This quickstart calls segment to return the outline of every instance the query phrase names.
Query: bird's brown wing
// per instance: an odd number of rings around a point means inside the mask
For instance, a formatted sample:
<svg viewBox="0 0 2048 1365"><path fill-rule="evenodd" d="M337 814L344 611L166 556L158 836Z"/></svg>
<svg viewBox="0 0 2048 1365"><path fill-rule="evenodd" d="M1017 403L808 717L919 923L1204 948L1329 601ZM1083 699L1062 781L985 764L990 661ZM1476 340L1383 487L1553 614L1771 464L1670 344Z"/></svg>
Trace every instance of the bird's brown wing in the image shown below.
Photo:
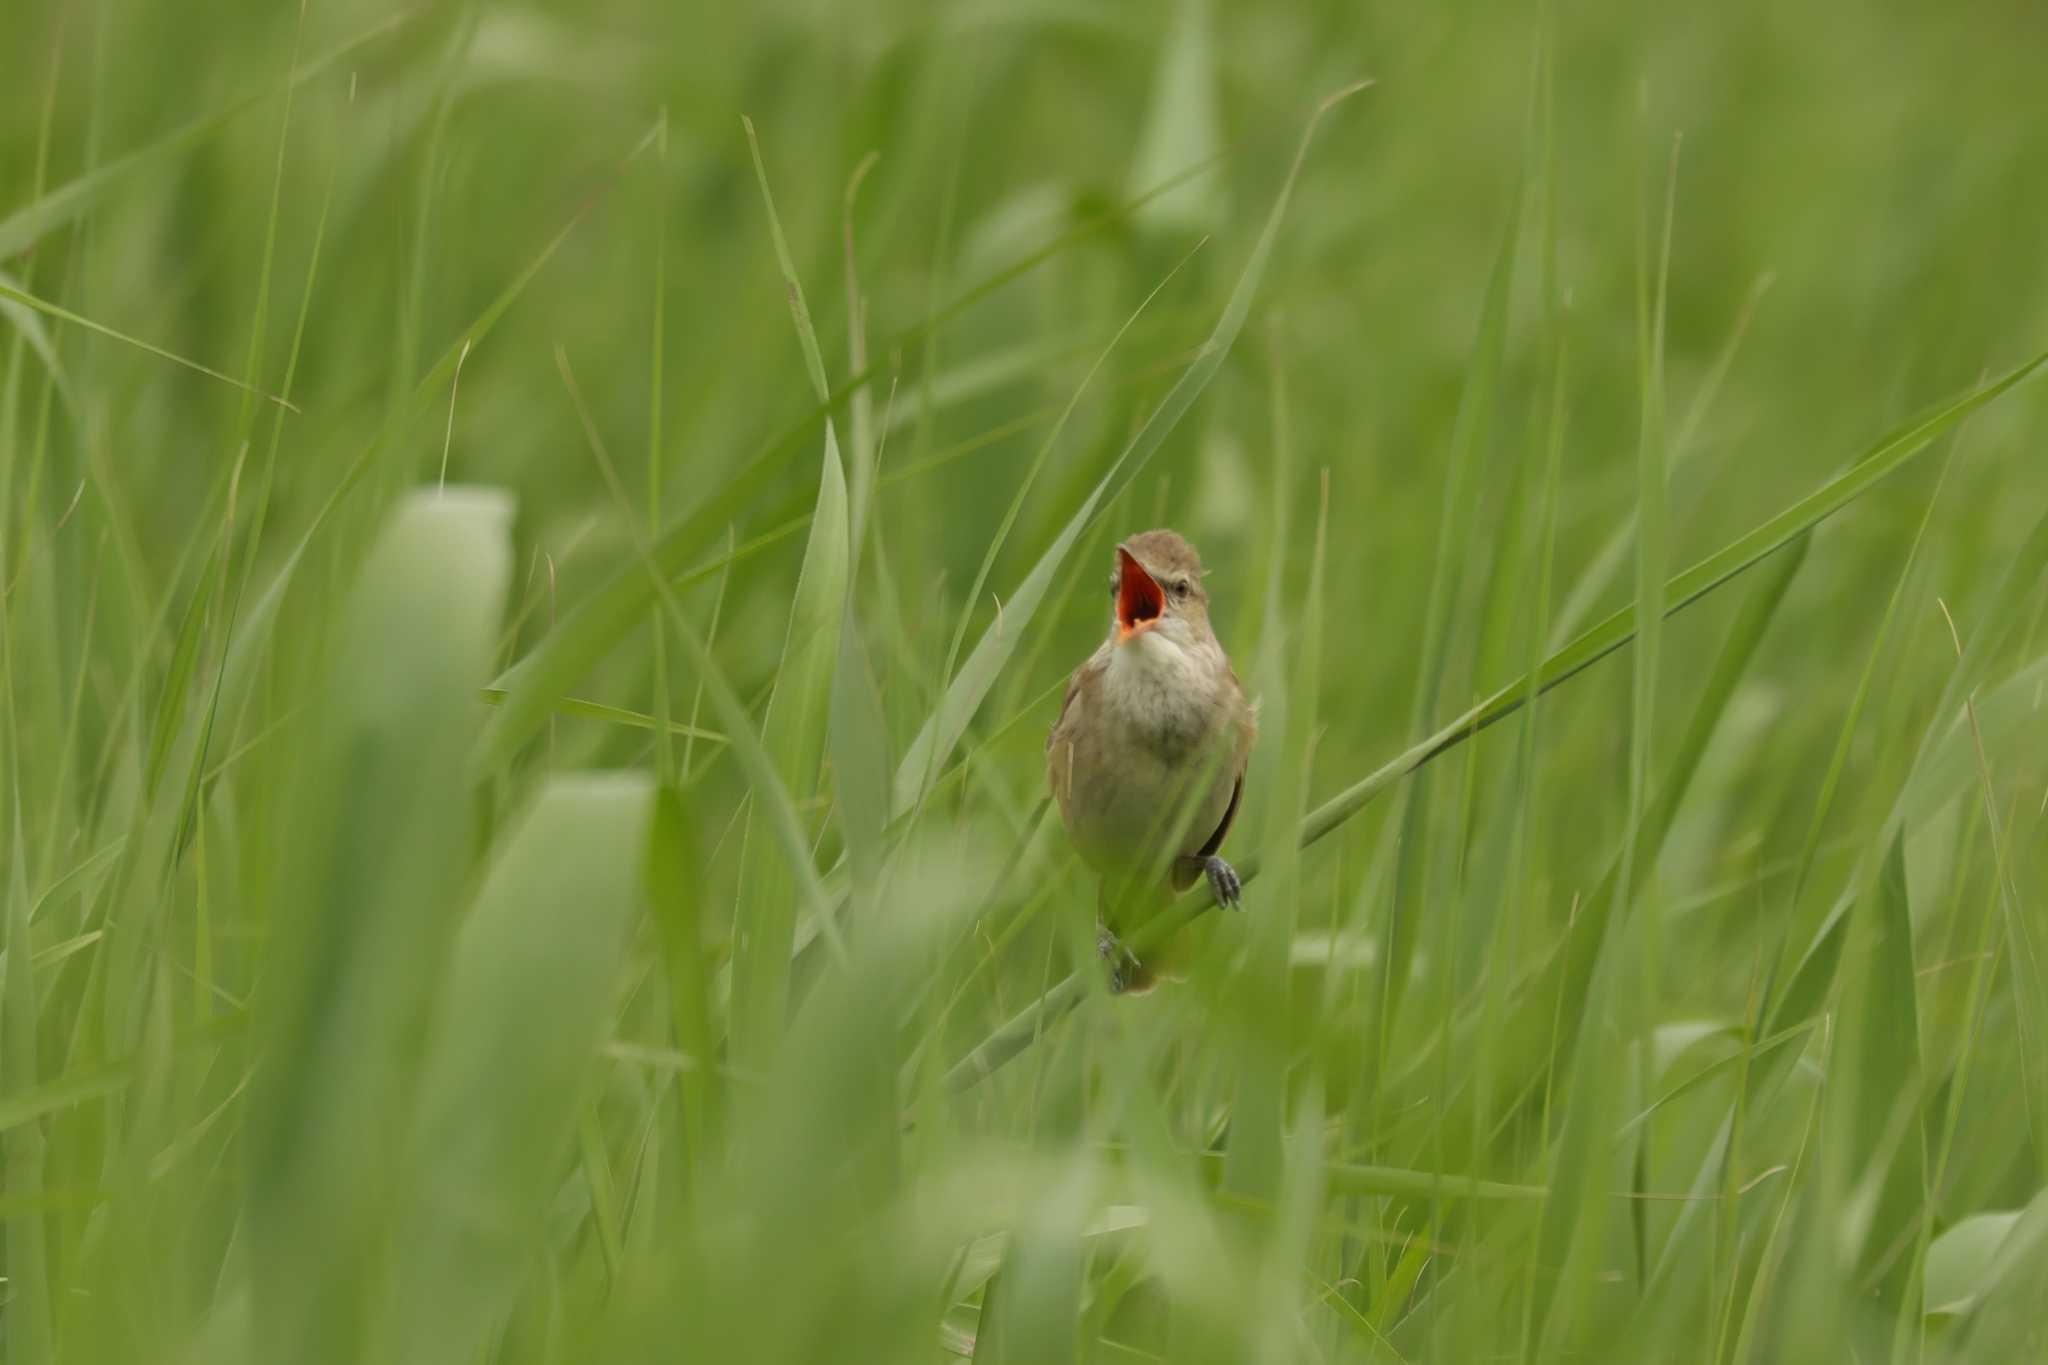
<svg viewBox="0 0 2048 1365"><path fill-rule="evenodd" d="M1084 677L1090 673L1090 664L1085 664L1071 675L1063 695L1061 707L1053 727L1049 730L1046 741L1046 749L1052 749L1066 722L1071 708L1083 685Z"/></svg>
<svg viewBox="0 0 2048 1365"><path fill-rule="evenodd" d="M1234 760L1237 772L1230 801L1216 829L1201 847L1199 856L1208 857L1217 854L1232 825L1240 805L1250 752L1257 735L1256 707L1248 702L1233 668L1226 664L1231 692L1235 698L1236 728Z"/></svg>
<svg viewBox="0 0 2048 1365"><path fill-rule="evenodd" d="M1249 753L1256 736L1257 726L1255 709L1244 701L1235 673L1230 670L1230 682L1239 706L1235 755L1236 775L1227 807L1217 825L1193 855L1175 860L1170 873L1170 882L1176 892L1187 890L1203 874L1202 861L1218 853L1233 824L1241 803Z"/></svg>
<svg viewBox="0 0 2048 1365"><path fill-rule="evenodd" d="M1244 774L1240 772L1234 784L1228 806L1216 828L1198 850L1196 858L1205 858L1215 855L1222 845L1233 823L1240 804L1244 783Z"/></svg>
<svg viewBox="0 0 2048 1365"><path fill-rule="evenodd" d="M1244 782L1244 775L1241 769L1234 783L1228 805L1218 824L1195 853L1174 859L1169 872L1170 886L1175 893L1185 891L1203 876L1205 860L1218 852L1231 828L1240 805Z"/></svg>
<svg viewBox="0 0 2048 1365"><path fill-rule="evenodd" d="M1046 739L1048 787L1060 804L1063 818L1071 789L1072 753L1068 725L1076 699L1097 680L1102 672L1102 664L1092 659L1075 671L1066 687L1059 714Z"/></svg>

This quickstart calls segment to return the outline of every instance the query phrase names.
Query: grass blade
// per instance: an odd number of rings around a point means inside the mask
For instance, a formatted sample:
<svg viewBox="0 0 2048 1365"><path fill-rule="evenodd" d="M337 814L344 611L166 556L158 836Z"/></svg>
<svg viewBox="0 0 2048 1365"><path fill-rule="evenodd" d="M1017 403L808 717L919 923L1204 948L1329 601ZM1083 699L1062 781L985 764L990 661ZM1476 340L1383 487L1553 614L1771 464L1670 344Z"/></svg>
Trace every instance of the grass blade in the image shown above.
<svg viewBox="0 0 2048 1365"><path fill-rule="evenodd" d="M1236 1093L1222 1188L1259 1204L1278 1202L1286 1176L1287 1039L1292 1033L1288 948L1294 937L1300 897L1300 858L1293 833L1307 804L1317 718L1329 484L1324 480L1306 592L1296 600L1288 565L1292 446L1285 369L1276 361L1274 376L1273 520L1267 569L1258 676L1260 736L1247 786L1264 794L1260 845L1267 853L1271 881L1247 926L1244 967L1231 994L1237 1008ZM1294 631L1278 624L1289 618L1291 606L1299 611Z"/></svg>
<svg viewBox="0 0 2048 1365"><path fill-rule="evenodd" d="M647 862L647 895L662 947L672 1031L677 1049L695 1063L678 1076L684 1161L695 1183L710 1170L710 1146L718 1129L720 1101L710 1064L717 1043L708 984L715 978L703 920L706 901L701 882L702 868L691 809L673 789L664 788L657 797Z"/></svg>
<svg viewBox="0 0 2048 1365"><path fill-rule="evenodd" d="M2011 1360L2024 1358L2039 1343L2040 1307L2048 1293L2048 1190L2036 1194L2003 1239L1979 1285L1982 1296L1955 1357L1967 1360Z"/></svg>
<svg viewBox="0 0 2048 1365"><path fill-rule="evenodd" d="M10 869L0 887L0 910L4 910L7 959L0 989L0 1112L21 1108L38 1090L37 1018L38 998L34 983L26 852L18 793L8 793L15 817L11 823ZM46 1227L43 1219L33 1214L8 1219L5 1238L8 1272L7 1338L10 1359L40 1365L53 1359L52 1312ZM5 1197L32 1210L44 1196L48 1142L42 1123L25 1117L7 1127L0 1144L6 1158ZM12 720L11 640L0 644L8 653L9 716Z"/></svg>
<svg viewBox="0 0 2048 1365"><path fill-rule="evenodd" d="M169 159L190 150L241 115L281 93L311 81L362 48L410 23L420 12L399 10L296 69L279 87L253 95L187 123L147 145L96 168L37 197L0 220L0 259L10 258L31 249L47 232L77 219L113 189Z"/></svg>
<svg viewBox="0 0 2048 1365"><path fill-rule="evenodd" d="M415 493L395 510L361 571L333 652L331 693L318 708L300 775L292 865L278 920L276 960L260 1012L259 1034L267 1054L296 1060L262 1072L251 1113L252 1179L249 1231L258 1356L346 1356L365 1328L359 1312L371 1275L420 1028L452 927L469 856L465 757L479 717L475 694L487 671L510 576L509 501L495 492L453 488L442 495Z"/></svg>
<svg viewBox="0 0 2048 1365"><path fill-rule="evenodd" d="M1800 855L1789 905L1796 912L1815 859L1863 709L1867 701L1879 660L1889 645L1899 603L1903 596L1948 471L1965 427L1959 426L1935 489L1928 502L1891 593L1863 670L1847 708Z"/></svg>
<svg viewBox="0 0 2048 1365"><path fill-rule="evenodd" d="M11 300L0 303L0 314L15 328L19 338L38 359L69 410L75 415L78 410L78 400L67 371L61 363L49 330L34 310ZM8 274L0 273L0 286L19 291L23 289L22 284Z"/></svg>
<svg viewBox="0 0 2048 1365"><path fill-rule="evenodd" d="M652 807L652 785L640 774L611 774L551 778L530 810L504 837L456 942L420 1075L418 1111L407 1160L406 1190L393 1240L396 1295L380 1357L405 1361L438 1362L470 1358L539 1250L551 1194L572 1144L584 1089L611 1019L613 991L643 899L641 876ZM473 1084L477 1075L495 1078L482 1093Z"/></svg>
<svg viewBox="0 0 2048 1365"><path fill-rule="evenodd" d="M1626 911L1661 851L1698 766L1736 688L1746 673L1811 544L1810 536L1797 541L1773 561L1745 601L1699 697L1663 783L1575 919L1561 949L1525 992L1531 1019L1520 1032L1523 1069L1533 1069L1544 1051L1551 1072L1568 1071L1571 1101L1550 1164L1554 1199L1546 1208L1537 1253L1542 1264L1563 1266L1568 1255L1597 1255L1603 1220L1599 1173L1612 1169L1614 1138L1642 1140L1621 1118L1612 1043L1645 1047L1646 1039L1615 1028L1614 1017L1628 1018L1627 995L1615 976L1624 968L1618 951L1640 927ZM1556 1296L1542 1295L1531 1305L1530 1340L1540 1340ZM1582 1278L1557 1287L1583 1308L1587 1286ZM1555 1009L1554 1028L1536 1026ZM1596 1239L1591 1249L1582 1243L1587 1230ZM1647 1067L1635 1076L1640 1090Z"/></svg>
<svg viewBox="0 0 2048 1365"><path fill-rule="evenodd" d="M2048 1173L2048 1052L2048 968L2033 920L2021 909L2008 871L2005 843L1984 736L1973 695L1966 698L1965 706L1990 838L1994 879L2006 933L2020 1066L2020 1086L2038 1175ZM1903 864L1896 875L1903 882Z"/></svg>
<svg viewBox="0 0 2048 1365"><path fill-rule="evenodd" d="M1893 835L1879 875L1851 911L1824 1095L1824 1131L1835 1136L1819 1150L1816 1186L1803 1209L1808 1230L1794 1251L1788 1289L1802 1309L1785 1323L1783 1349L1797 1359L1849 1349L1884 1354L1892 1325L1862 1312L1846 1286L1869 1285L1883 1304L1903 1306L1899 1295L1917 1268L1908 1254L1918 1229L1906 1224L1926 1208L1918 1023L1902 835ZM1912 1348L1918 1336L1908 1333L1901 1343Z"/></svg>
<svg viewBox="0 0 2048 1365"><path fill-rule="evenodd" d="M781 659L762 725L761 741L785 790L802 799L818 789L850 573L848 497L834 423L827 418L818 493ZM732 1038L734 1059L744 1067L765 1068L780 1042L789 1006L790 966L795 937L797 884L787 856L758 825L758 806L750 810L743 841L733 972ZM822 356L775 208L751 123L745 128L810 381L822 402L828 394Z"/></svg>
<svg viewBox="0 0 2048 1365"><path fill-rule="evenodd" d="M1221 156L1223 148L1208 0L1178 0L1168 37L1158 61L1147 118L1134 160L1133 185L1144 186L1167 181L1179 168L1209 163ZM1143 226L1168 231L1199 231L1211 227L1220 216L1221 192L1214 177L1189 180L1147 205L1139 220Z"/></svg>
<svg viewBox="0 0 2048 1365"><path fill-rule="evenodd" d="M0 300L32 310L138 349L293 412L300 410L287 399L264 391L229 374L88 318L62 306L38 297L4 282L0 282Z"/></svg>

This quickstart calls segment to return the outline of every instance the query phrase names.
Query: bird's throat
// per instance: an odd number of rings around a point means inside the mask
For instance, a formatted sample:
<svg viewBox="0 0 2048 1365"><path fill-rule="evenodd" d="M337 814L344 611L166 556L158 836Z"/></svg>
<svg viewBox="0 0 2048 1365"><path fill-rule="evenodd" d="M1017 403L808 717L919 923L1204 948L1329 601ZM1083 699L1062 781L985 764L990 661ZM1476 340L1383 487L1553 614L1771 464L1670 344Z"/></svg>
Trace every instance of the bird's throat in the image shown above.
<svg viewBox="0 0 2048 1365"><path fill-rule="evenodd" d="M1216 729L1219 714L1221 663L1220 652L1185 647L1163 630L1149 630L1112 648L1103 681L1111 723L1123 738L1164 756L1193 748Z"/></svg>

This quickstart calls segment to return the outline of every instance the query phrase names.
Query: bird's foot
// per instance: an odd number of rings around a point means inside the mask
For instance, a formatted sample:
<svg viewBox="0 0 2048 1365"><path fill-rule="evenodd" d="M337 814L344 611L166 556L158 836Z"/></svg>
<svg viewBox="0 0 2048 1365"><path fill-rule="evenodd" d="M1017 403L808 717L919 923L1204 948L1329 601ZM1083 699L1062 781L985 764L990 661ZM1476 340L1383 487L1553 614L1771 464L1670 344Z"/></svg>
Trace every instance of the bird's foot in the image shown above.
<svg viewBox="0 0 2048 1365"><path fill-rule="evenodd" d="M1212 893L1217 903L1228 908L1242 909L1242 883L1240 877L1227 861L1220 857L1211 855L1203 860L1203 870Z"/></svg>
<svg viewBox="0 0 2048 1365"><path fill-rule="evenodd" d="M1135 956L1107 926L1098 925L1097 952L1110 966L1109 984L1112 994L1122 994L1136 978L1141 964Z"/></svg>

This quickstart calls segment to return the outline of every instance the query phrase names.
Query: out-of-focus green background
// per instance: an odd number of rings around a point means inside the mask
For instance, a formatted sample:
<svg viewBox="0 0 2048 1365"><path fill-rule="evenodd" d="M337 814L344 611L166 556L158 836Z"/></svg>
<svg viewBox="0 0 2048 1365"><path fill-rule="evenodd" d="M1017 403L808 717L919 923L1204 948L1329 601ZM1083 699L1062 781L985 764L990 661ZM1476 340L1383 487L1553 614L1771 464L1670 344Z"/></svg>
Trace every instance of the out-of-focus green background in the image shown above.
<svg viewBox="0 0 2048 1365"><path fill-rule="evenodd" d="M7 1360L2015 1360L2039 1354L2048 1272L2048 708L2048 410L2038 383L1955 408L2048 340L2048 154L2038 5L1279 5L440 3L27 0L0 11L0 1117ZM1092 954L1092 890L1043 804L1040 748L1066 674L1100 638L1110 545L1160 523L1202 547L1220 631L1265 720L1231 854L1254 878L1243 916L1204 916L1192 980L1137 1001L1110 998ZM1381 765L1534 669L1556 689L1409 774ZM1329 111L1288 179L1318 101L1371 77ZM1681 604L1648 638L1570 671Z"/></svg>

